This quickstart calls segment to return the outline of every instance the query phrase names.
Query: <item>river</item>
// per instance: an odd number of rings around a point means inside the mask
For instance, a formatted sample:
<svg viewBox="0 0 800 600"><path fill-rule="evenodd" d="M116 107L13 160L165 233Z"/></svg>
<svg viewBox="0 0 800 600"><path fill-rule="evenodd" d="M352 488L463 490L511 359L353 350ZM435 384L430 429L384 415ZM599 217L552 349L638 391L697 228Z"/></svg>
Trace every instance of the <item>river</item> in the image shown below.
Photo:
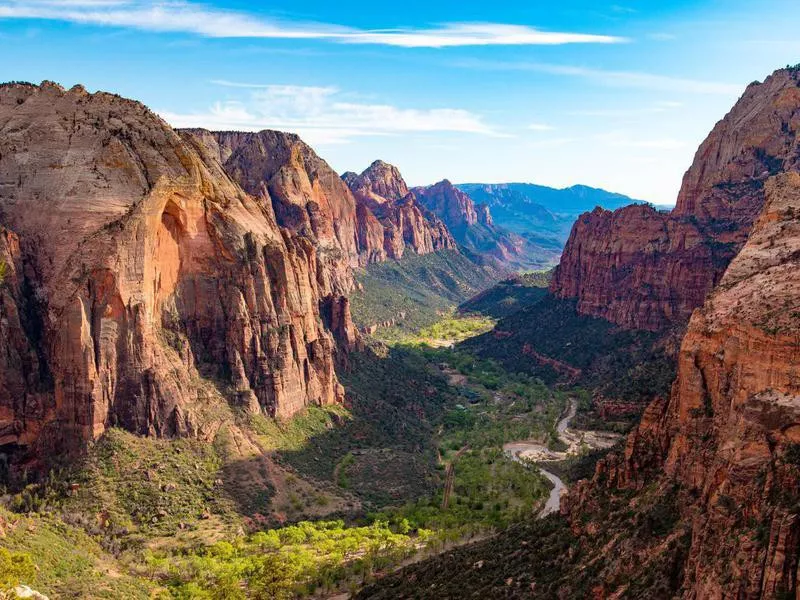
<svg viewBox="0 0 800 600"><path fill-rule="evenodd" d="M560 507L560 501L562 494L566 492L567 486L559 477L540 466L540 472L554 485L545 505L539 514L540 519L554 512L558 512ZM551 453L545 445L533 442L510 442L503 446L504 452L514 460L524 465L528 463L522 459L527 454L533 454L539 456ZM556 429L559 436L565 432L571 420L576 415L577 405L576 400L570 398L570 405L566 415L557 422Z"/></svg>

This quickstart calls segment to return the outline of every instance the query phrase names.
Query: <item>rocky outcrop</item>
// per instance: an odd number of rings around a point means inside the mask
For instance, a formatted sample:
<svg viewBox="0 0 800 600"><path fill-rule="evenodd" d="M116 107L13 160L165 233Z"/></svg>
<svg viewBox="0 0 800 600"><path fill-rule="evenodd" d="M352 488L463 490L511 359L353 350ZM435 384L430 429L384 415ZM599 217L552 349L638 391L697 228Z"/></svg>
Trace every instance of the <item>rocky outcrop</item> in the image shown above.
<svg viewBox="0 0 800 600"><path fill-rule="evenodd" d="M409 190L397 167L380 160L376 160L364 171L360 175L353 172L342 173L342 178L356 196L378 204L383 204L401 199L408 195Z"/></svg>
<svg viewBox="0 0 800 600"><path fill-rule="evenodd" d="M456 244L446 226L442 221L423 207L409 190L398 169L378 159L359 175L349 171L341 177L354 194L358 208L358 238L364 252L372 259L367 262L377 262L386 258L400 259L408 248L421 255L444 249L456 249ZM377 245L382 238L382 244Z"/></svg>
<svg viewBox="0 0 800 600"><path fill-rule="evenodd" d="M533 266L542 266L535 257L538 253L534 252L525 239L493 224L489 208L486 204L475 204L469 196L457 188L446 179L433 185L412 190L426 208L439 217L447 226L460 246L473 253L497 267L515 270L521 268Z"/></svg>
<svg viewBox="0 0 800 600"><path fill-rule="evenodd" d="M800 72L796 69L781 69L762 82L751 84L730 112L714 128L697 152L693 163L685 175L675 209L667 214L646 206L630 206L611 212L598 209L581 216L574 225L551 285L551 291L560 298L576 298L578 311L583 314L601 317L627 328L657 330L675 323L684 323L720 279L726 267L742 246L764 203L764 184L768 177L797 167L800 156L797 133L800 122Z"/></svg>
<svg viewBox="0 0 800 600"><path fill-rule="evenodd" d="M47 82L41 85L11 84L0 86L0 219L6 227L0 236L0 258L9 266L0 294L0 450L17 465L25 461L33 468L55 452L77 449L112 425L147 435L208 435L213 425L214 402L223 398L269 415L289 416L308 404L332 404L343 397L333 369L337 336L343 346L353 344L355 332L342 293L352 286L347 264L355 260L355 206L333 203L328 190L349 194L337 177L328 176L294 136L250 138L251 146L269 142L283 152L279 166L245 144L245 136L214 145L211 134L177 133L141 104L106 93L88 94L80 85L68 90ZM250 194L226 174L220 161L229 153L262 166L269 180L243 180Z"/></svg>
<svg viewBox="0 0 800 600"><path fill-rule="evenodd" d="M333 169L296 135L277 131L265 130L255 133L239 132L211 132L203 130L185 130L184 134L196 140L221 162L227 174L249 194L266 206L270 206L278 225L305 237L314 243L324 264L322 272L329 280L326 284L339 293L346 293L352 285L350 267L362 264L371 254L370 247L359 247L357 212L355 199Z"/></svg>
<svg viewBox="0 0 800 600"><path fill-rule="evenodd" d="M480 203L475 205L475 208L477 216L477 221L482 224L490 226L493 225L493 221L488 204Z"/></svg>
<svg viewBox="0 0 800 600"><path fill-rule="evenodd" d="M442 219L451 230L463 230L479 222L474 202L468 195L458 189L449 181L445 179L435 184L422 188L414 188L415 192L424 206Z"/></svg>
<svg viewBox="0 0 800 600"><path fill-rule="evenodd" d="M794 597L797 592L798 561L800 557L800 524L796 513L800 495L800 309L800 173L790 172L769 180L765 186L766 204L746 244L730 265L716 290L692 317L680 350L678 373L669 401L657 401L647 409L639 427L629 436L624 454L599 462L593 482L580 484L563 507L580 531L587 507L606 489L676 488L682 525L690 530L690 543L682 569L681 597L697 599Z"/></svg>

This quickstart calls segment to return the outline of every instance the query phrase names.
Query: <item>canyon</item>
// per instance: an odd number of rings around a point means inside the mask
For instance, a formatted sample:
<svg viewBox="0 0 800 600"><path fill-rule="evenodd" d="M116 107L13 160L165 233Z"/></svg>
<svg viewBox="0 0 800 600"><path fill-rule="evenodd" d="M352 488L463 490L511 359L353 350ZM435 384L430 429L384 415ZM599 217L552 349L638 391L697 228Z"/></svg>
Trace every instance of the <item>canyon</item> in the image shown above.
<svg viewBox="0 0 800 600"><path fill-rule="evenodd" d="M338 174L296 135L268 130L255 133L173 128L138 101L54 84L0 84L0 367L0 474L21 492L5 496L0 511L0 550L54 529L91 547L100 567L131 578L143 598L157 591L281 596L353 593L359 598L661 598L711 599L796 597L800 559L800 162L800 68L786 68L752 84L700 146L671 212L640 203L609 211L598 207L577 218L556 271L514 276L477 295L486 278L531 266L531 239L498 225L489 207L449 181L409 189L396 166L377 160L361 173ZM410 326L412 294L436 321ZM481 187L497 203L519 188ZM437 306L416 286L421 282L443 293ZM613 421L623 411L633 420L648 401L638 423ZM72 461L68 471L49 470L57 459ZM391 315L356 323L352 314L377 315ZM42 579L52 589L63 592L62 582ZM525 459L564 459L537 466ZM471 301L453 309L468 288Z"/></svg>
<svg viewBox="0 0 800 600"><path fill-rule="evenodd" d="M800 68L779 69L762 83L751 84L733 109L704 142L687 174L675 210L664 214L642 205L609 212L598 209L578 219L550 290L576 302L577 310L608 320L622 328L656 330L686 323L677 353L677 373L670 390L651 402L623 445L596 461L589 477L576 482L562 500L559 517L523 525L400 572L361 592L360 598L411 598L420 589L430 598L457 597L456 589L484 597L531 598L792 598L797 595L800 546L797 511L800 476L800 312L797 305L800 292L800 175L797 168L797 112L800 105ZM611 283L626 281L610 297ZM724 244L724 254L714 254L715 244ZM660 289L646 284L658 280Z"/></svg>

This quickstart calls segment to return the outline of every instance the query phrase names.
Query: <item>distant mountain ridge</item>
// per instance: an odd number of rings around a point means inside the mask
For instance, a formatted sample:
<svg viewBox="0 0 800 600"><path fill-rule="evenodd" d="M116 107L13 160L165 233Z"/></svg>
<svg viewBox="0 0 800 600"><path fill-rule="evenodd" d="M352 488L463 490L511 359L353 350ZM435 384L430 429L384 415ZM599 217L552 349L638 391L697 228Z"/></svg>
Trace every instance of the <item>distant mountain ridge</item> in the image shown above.
<svg viewBox="0 0 800 600"><path fill-rule="evenodd" d="M469 195L475 202L484 203L489 207L496 223L501 226L536 241L536 238L557 240L560 247L564 244L574 221L582 213L593 210L597 206L610 210L633 204L646 202L626 195L584 185L575 185L561 189L530 183L511 182L498 184L470 183L455 184L457 188Z"/></svg>
<svg viewBox="0 0 800 600"><path fill-rule="evenodd" d="M489 206L484 203L476 203L474 199L445 179L435 184L425 187L418 187L411 189L422 204L445 223L455 239L460 245L471 253L477 254L501 265L509 266L515 269L540 269L556 261L562 248L548 244L537 244L495 222Z"/></svg>

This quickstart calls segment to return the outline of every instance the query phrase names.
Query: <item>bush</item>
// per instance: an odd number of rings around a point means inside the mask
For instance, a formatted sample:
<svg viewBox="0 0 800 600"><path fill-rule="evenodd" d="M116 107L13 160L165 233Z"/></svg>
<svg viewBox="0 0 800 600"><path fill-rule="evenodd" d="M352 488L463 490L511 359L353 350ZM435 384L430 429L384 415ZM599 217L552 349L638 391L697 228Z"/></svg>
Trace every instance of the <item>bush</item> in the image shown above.
<svg viewBox="0 0 800 600"><path fill-rule="evenodd" d="M18 585L26 583L32 583L35 577L36 569L32 558L29 554L21 552L12 552L4 548L0 548L0 592L8 592L14 589Z"/></svg>

